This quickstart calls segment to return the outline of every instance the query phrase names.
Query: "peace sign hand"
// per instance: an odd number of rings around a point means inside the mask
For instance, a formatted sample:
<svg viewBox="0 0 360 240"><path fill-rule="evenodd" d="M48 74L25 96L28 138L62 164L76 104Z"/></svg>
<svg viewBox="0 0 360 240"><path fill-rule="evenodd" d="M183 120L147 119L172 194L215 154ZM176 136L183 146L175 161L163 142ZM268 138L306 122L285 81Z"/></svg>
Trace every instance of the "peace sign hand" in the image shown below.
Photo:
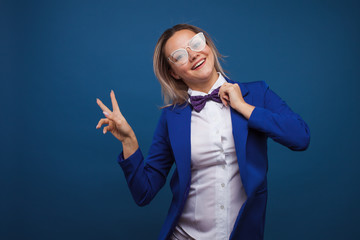
<svg viewBox="0 0 360 240"><path fill-rule="evenodd" d="M97 99L97 103L102 110L106 118L101 118L96 127L96 129L97 129L101 128L104 124L108 124L103 129L103 133L106 134L109 130L113 135L115 137L124 144L125 141L135 138L135 134L130 126L127 122L123 115L121 113L113 90L112 89L110 94L112 105L113 111L109 110L102 102L100 99Z"/></svg>

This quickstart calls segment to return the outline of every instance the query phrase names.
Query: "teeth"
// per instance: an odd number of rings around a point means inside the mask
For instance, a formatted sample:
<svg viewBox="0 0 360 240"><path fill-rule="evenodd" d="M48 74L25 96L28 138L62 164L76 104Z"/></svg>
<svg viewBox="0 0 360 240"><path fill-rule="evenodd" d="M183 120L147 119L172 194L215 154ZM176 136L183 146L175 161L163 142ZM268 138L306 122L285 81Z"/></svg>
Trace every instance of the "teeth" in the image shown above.
<svg viewBox="0 0 360 240"><path fill-rule="evenodd" d="M205 60L200 61L198 64L195 65L194 69L201 65Z"/></svg>

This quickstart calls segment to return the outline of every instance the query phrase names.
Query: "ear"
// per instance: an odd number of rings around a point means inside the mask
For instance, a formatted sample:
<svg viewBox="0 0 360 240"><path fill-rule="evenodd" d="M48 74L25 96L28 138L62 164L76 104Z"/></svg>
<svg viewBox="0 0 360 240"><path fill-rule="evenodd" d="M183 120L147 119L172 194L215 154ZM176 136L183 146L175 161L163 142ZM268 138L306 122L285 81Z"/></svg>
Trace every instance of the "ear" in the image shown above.
<svg viewBox="0 0 360 240"><path fill-rule="evenodd" d="M181 78L178 74L176 74L170 67L169 72L173 78L174 78L178 80L182 79Z"/></svg>

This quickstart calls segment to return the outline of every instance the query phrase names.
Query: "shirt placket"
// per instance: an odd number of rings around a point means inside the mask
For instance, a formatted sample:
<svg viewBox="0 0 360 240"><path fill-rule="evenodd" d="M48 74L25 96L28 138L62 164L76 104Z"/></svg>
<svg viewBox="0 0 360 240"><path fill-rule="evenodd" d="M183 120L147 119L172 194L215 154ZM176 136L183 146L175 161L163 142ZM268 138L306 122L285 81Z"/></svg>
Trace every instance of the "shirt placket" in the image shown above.
<svg viewBox="0 0 360 240"><path fill-rule="evenodd" d="M228 169L226 165L224 147L222 141L222 133L223 135L222 126L223 118L221 109L218 105L213 108L212 116L213 114L212 128L214 131L214 139L215 143L219 150L218 159L217 158L218 163L216 167L216 184L215 188L216 192L216 199L215 203L216 203L215 209L216 215L216 229L217 227L216 235L216 239L227 239L227 221L228 217L227 215L228 211L227 210L228 206L227 199L227 173Z"/></svg>

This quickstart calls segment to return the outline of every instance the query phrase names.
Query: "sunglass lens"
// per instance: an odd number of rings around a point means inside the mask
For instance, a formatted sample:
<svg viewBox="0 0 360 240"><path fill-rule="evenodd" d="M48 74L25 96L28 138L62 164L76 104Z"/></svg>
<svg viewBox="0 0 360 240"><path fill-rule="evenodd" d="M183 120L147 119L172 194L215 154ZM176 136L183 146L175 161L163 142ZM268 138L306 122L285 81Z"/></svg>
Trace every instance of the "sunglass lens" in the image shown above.
<svg viewBox="0 0 360 240"><path fill-rule="evenodd" d="M188 59L187 51L186 51L182 49L180 50L178 50L174 52L171 56L171 58L173 62L181 65L182 64L186 63L186 62Z"/></svg>
<svg viewBox="0 0 360 240"><path fill-rule="evenodd" d="M194 51L202 51L205 47L206 44L204 36L203 37L202 33L200 33L196 35L192 40L190 44L190 48Z"/></svg>

